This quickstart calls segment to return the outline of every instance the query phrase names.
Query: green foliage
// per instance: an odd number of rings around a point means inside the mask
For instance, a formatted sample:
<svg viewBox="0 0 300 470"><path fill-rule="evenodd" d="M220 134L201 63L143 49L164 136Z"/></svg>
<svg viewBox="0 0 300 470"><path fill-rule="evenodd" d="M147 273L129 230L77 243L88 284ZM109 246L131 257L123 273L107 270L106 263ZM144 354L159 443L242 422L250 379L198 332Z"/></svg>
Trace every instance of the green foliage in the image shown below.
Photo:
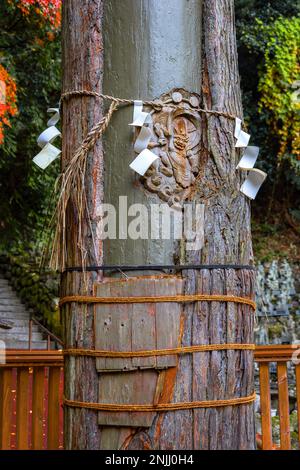
<svg viewBox="0 0 300 470"><path fill-rule="evenodd" d="M0 146L0 247L7 249L21 243L26 246L31 240L42 241L44 237L44 231L49 219L48 214L51 209L52 195L52 189L59 170L59 162L55 163L45 171L41 170L32 163L32 159L39 150L36 141L38 135L45 128L48 117L46 111L48 106L52 106L57 104L60 92L60 35L37 15L24 16L20 10L3 0L0 4L0 61L14 78L17 84L17 94L19 113L16 117L11 119L11 128L6 128L4 145Z"/></svg>
<svg viewBox="0 0 300 470"><path fill-rule="evenodd" d="M300 109L294 99L295 91L293 87L300 78L300 18L295 17L289 18L280 17L270 24L266 24L258 18L253 28L242 36L243 43L247 45L249 49L263 54L264 59L259 69L259 78L258 91L260 92L259 107L259 112L268 112L268 123L276 136L279 144L278 156L290 155L297 159L300 155L299 141L300 123Z"/></svg>
<svg viewBox="0 0 300 470"><path fill-rule="evenodd" d="M297 139L300 132L299 115L291 100L291 96L294 91L292 83L297 80L299 72L299 23L300 3L293 0L235 0L239 62L245 118L252 137L251 144L260 146L260 155L256 166L268 173L268 177L253 206L254 212L254 241L255 255L266 260L273 256L289 256L288 242L283 244L288 227L285 223L284 213L298 208L300 203L300 160L297 159L299 146ZM263 234L261 227L265 222L276 227L275 233Z"/></svg>

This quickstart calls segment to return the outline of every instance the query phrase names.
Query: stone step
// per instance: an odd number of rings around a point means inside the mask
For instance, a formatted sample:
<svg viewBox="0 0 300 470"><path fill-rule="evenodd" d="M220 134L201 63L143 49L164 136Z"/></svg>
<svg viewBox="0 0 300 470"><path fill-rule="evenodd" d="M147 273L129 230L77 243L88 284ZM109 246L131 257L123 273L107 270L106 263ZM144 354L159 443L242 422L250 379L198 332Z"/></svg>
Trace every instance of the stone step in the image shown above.
<svg viewBox="0 0 300 470"><path fill-rule="evenodd" d="M9 302L15 304L22 304L21 300L15 295L10 295L6 293L5 294L3 293L4 294L0 296L0 303L7 304L7 302Z"/></svg>
<svg viewBox="0 0 300 470"><path fill-rule="evenodd" d="M28 315L25 319L21 318L17 318L12 316L13 317L7 318L4 319L7 320L14 322L13 328L18 327L26 326L27 330L29 326L29 319ZM39 329L38 325L37 325L33 323L33 328L35 328ZM1 314L0 317L1 319Z"/></svg>
<svg viewBox="0 0 300 470"><path fill-rule="evenodd" d="M15 340L27 342L29 338L29 336L28 332L26 333L7 333L4 329L3 332L0 332L0 340L5 341ZM32 341L40 341L44 340L40 332L34 332L32 335Z"/></svg>
<svg viewBox="0 0 300 470"><path fill-rule="evenodd" d="M1 294L3 292L13 292L13 289L11 285L7 283L5 284L0 282L0 290Z"/></svg>
<svg viewBox="0 0 300 470"><path fill-rule="evenodd" d="M7 333L16 334L22 333L24 334L28 334L29 330L29 325L26 321L26 323L23 322L22 324L16 325L9 329L0 329L0 336L5 330ZM37 325L32 325L32 332L35 333L41 333Z"/></svg>
<svg viewBox="0 0 300 470"><path fill-rule="evenodd" d="M29 313L29 309L26 309L25 305L24 304L12 305L1 305L0 303L0 311L14 312Z"/></svg>
<svg viewBox="0 0 300 470"><path fill-rule="evenodd" d="M1 285L3 286L0 285L0 297L4 294L9 294L9 295L14 293L14 291L10 285L5 286Z"/></svg>
<svg viewBox="0 0 300 470"><path fill-rule="evenodd" d="M15 296L14 296L10 298L8 296L5 298L0 298L0 307L1 305L6 306L21 306L23 305L21 301Z"/></svg>
<svg viewBox="0 0 300 470"><path fill-rule="evenodd" d="M16 311L18 312L10 311L1 311L0 309L0 317L10 319L14 319L14 318L22 320L22 318L25 322L25 320L29 320L29 314L28 312Z"/></svg>
<svg viewBox="0 0 300 470"><path fill-rule="evenodd" d="M29 350L28 349L28 341L8 340L6 343L6 349ZM32 350L37 349L41 349L46 350L47 348L47 341L34 341L36 342L32 342L32 346L31 348Z"/></svg>
<svg viewBox="0 0 300 470"><path fill-rule="evenodd" d="M29 311L27 310L23 304L11 304L11 303L7 305L1 305L1 302L0 304L0 312L13 312L27 313L27 315L29 315Z"/></svg>
<svg viewBox="0 0 300 470"><path fill-rule="evenodd" d="M20 303L19 303L16 305L10 305L12 304L5 305L0 303L0 311L9 311L16 312L24 312L28 313L28 310L24 304Z"/></svg>
<svg viewBox="0 0 300 470"><path fill-rule="evenodd" d="M28 349L30 311L27 310L26 307L19 298L13 288L6 279L0 277L0 318L14 322L13 328L5 330L0 328L0 340L4 341L6 349ZM32 327L32 349L47 349L47 340L37 325L33 324Z"/></svg>

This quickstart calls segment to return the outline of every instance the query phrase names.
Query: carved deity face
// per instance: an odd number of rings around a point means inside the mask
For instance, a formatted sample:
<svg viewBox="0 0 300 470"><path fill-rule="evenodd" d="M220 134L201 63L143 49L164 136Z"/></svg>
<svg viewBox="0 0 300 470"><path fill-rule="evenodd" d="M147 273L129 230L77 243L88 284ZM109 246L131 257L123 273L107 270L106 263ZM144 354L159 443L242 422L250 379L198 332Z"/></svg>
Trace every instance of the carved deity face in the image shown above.
<svg viewBox="0 0 300 470"><path fill-rule="evenodd" d="M149 169L142 179L145 188L149 191L158 195L160 199L167 202L172 206L184 201L189 195L193 184L199 172L200 161L199 157L201 133L200 128L200 116L196 108L200 105L197 97L182 90L181 92L175 91L171 95L164 96L163 101L168 103L159 110L152 113L153 122L152 137L149 148L160 157Z"/></svg>

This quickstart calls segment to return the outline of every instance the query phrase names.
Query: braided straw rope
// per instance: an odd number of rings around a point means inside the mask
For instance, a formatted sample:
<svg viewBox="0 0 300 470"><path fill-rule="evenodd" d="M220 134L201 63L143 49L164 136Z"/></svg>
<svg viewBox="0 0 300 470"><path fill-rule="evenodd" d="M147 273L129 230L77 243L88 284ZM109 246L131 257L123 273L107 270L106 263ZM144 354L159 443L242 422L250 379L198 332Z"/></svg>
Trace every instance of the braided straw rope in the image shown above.
<svg viewBox="0 0 300 470"><path fill-rule="evenodd" d="M82 222L87 215L90 224L89 212L87 209L87 203L85 191L85 178L87 157L89 152L95 145L100 136L105 132L114 113L117 109L118 105L114 100L111 104L107 113L88 133L75 153L59 178L61 185L58 202L52 220L56 222L55 232L50 261L50 267L55 270L64 270L65 266L66 248L66 236L67 232L66 213L69 201L72 200L76 210L78 219L78 243L82 258L82 266L86 265L84 261L85 257L84 242Z"/></svg>
<svg viewBox="0 0 300 470"><path fill-rule="evenodd" d="M139 297L103 297L81 296L78 295L65 297L60 300L59 305L61 307L66 304L72 302L98 304L117 304L140 303L151 303L174 302L184 303L186 302L205 301L214 302L212 301L221 302L228 302L244 304L251 306L255 311L256 307L256 303L251 299L242 297L227 295L214 295L197 294L193 295L185 295L163 296Z"/></svg>
<svg viewBox="0 0 300 470"><path fill-rule="evenodd" d="M134 105L134 100L125 99L121 98L117 98L112 96L86 90L73 90L75 91L66 92L61 95L61 102L70 98L78 96L92 96L104 100L108 100L114 102L119 105ZM194 108L194 110L201 113L210 114L227 118L232 120L236 120L236 116L226 112L215 110L210 110L198 107ZM153 101L143 101L143 105L151 107L155 109L159 109L166 105L169 107L173 107L176 108L180 107L180 102L178 105L172 104L168 102L164 102L159 100Z"/></svg>
<svg viewBox="0 0 300 470"><path fill-rule="evenodd" d="M124 358L147 357L152 357L172 355L180 355L192 353L228 350L255 350L255 344L240 344L228 343L226 344L198 345L168 349L152 350L130 351L113 351L101 350L79 349L65 349L62 355L69 356L103 357L106 358Z"/></svg>
<svg viewBox="0 0 300 470"><path fill-rule="evenodd" d="M160 403L156 405L128 404L103 404L70 400L64 397L64 405L74 408L83 408L102 411L123 412L155 412L172 411L188 409L206 408L217 407L234 406L238 405L249 404L255 401L256 394L254 393L248 396L238 398L219 400L193 401L193 402L165 403Z"/></svg>

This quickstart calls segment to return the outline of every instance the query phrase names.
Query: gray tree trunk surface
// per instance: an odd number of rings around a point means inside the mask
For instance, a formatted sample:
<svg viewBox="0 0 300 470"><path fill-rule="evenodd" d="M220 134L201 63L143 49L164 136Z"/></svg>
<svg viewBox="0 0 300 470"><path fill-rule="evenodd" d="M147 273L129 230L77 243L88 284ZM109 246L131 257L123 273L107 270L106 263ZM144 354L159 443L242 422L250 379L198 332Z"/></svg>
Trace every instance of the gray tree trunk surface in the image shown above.
<svg viewBox="0 0 300 470"><path fill-rule="evenodd" d="M241 118L242 112L236 46L233 0L105 0L66 0L63 4L63 91L86 89L132 99L153 99L178 87L200 95L202 107L228 112ZM183 245L167 240L119 240L102 242L99 238L100 203L104 201L118 206L118 196L128 196L128 205L139 202L148 206L154 202L160 202L156 194L148 194L128 166L133 158L132 139L128 134L128 124L132 119L132 107L116 113L104 138L104 152L100 141L89 156L87 176L88 200L96 251L93 246L89 226L86 222L87 264L146 264L172 264L179 261L183 264L217 263L224 264L248 264L253 262L251 239L249 202L239 191L241 180L235 169L240 156L234 147L234 122L224 117L201 114L200 169L189 198L191 202L205 204L204 245L202 249L188 252ZM115 429L99 425L97 411L65 409L65 447L71 449L125 448L130 449L254 449L255 441L253 405L175 411L156 414L150 426ZM165 401L174 402L223 399L250 395L253 391L253 351L215 351L180 356L177 367L166 368L163 395ZM253 313L248 306L228 303L203 302L185 305L182 311L181 345L228 343L253 343ZM253 297L255 277L250 270L188 270L182 273L186 293L225 294ZM102 111L99 100L87 97L69 99L63 106L63 166L67 163L87 131L100 119ZM98 388L99 376L94 358L66 358L65 367L65 393L68 398L82 401L99 402ZM95 348L93 308L73 304L62 311L66 347ZM67 266L81 265L80 252L78 245L76 213L70 204ZM62 295L86 294L82 273L67 273L62 277ZM88 293L93 295L95 282L101 282L101 274L88 274ZM138 273L126 273L131 277Z"/></svg>

